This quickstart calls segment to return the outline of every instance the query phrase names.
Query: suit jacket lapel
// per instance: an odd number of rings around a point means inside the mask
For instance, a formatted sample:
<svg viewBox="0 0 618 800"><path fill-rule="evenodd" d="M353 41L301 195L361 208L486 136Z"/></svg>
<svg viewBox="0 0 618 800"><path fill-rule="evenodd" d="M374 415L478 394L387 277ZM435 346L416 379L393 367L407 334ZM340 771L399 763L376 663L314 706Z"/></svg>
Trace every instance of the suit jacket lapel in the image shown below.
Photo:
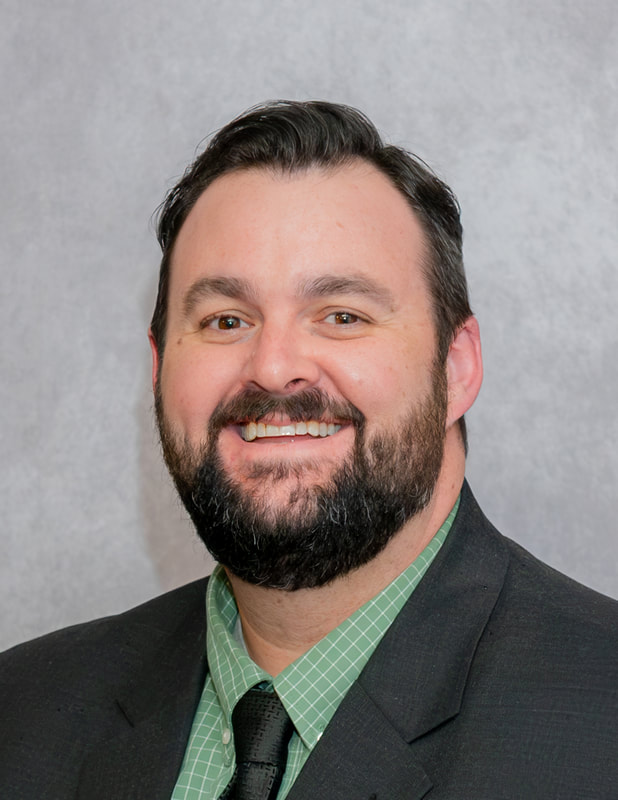
<svg viewBox="0 0 618 800"><path fill-rule="evenodd" d="M332 800L354 800L374 796L379 800L418 800L432 788L431 769L422 762L414 743L423 739L425 754L428 734L458 714L475 651L501 590L508 563L507 549L483 515L465 483L458 516L443 548L406 605L389 630L333 718L289 794L287 800L308 800L323 795Z"/></svg>
<svg viewBox="0 0 618 800"><path fill-rule="evenodd" d="M469 489L464 485L459 514L443 548L344 700L289 793L288 800L312 800L322 796L334 800L365 800L373 796L378 800L420 800L432 787L431 773L415 748L415 742L425 741L430 732L457 715L476 648L501 589L508 562L507 550L476 504ZM204 610L201 601L177 630L160 636L158 650L152 650L152 630L147 632L143 666L137 677L112 700L117 710L117 734L91 753L83 764L77 800L170 800L205 677ZM136 652L143 652L136 634Z"/></svg>
<svg viewBox="0 0 618 800"><path fill-rule="evenodd" d="M468 487L464 484L458 516L441 551L367 665L359 680L407 741L420 737L458 713L475 652L503 585L509 558L506 546L479 509ZM401 702L401 698L410 698L411 702Z"/></svg>
<svg viewBox="0 0 618 800"><path fill-rule="evenodd" d="M82 765L77 796L78 800L124 800L169 800L182 762L195 711L203 686L206 672L204 590L205 584L201 583L194 602L183 621L175 630L153 633L152 628L137 628L132 632L134 649L143 655L141 666L129 681L110 698L110 707L115 708L117 733L92 751ZM152 646L153 637L158 645Z"/></svg>
<svg viewBox="0 0 618 800"><path fill-rule="evenodd" d="M414 757L407 743L358 681L351 688L343 703L328 726L287 796L287 800L313 800L324 797L330 800L366 800L371 797L381 800L420 800L431 788L432 784L423 767Z"/></svg>

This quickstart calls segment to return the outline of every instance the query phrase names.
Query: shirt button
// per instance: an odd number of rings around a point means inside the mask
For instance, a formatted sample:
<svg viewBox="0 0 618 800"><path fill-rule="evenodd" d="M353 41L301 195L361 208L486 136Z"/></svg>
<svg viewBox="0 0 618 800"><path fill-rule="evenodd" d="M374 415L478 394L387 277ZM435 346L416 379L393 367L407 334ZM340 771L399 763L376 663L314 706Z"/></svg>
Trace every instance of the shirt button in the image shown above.
<svg viewBox="0 0 618 800"><path fill-rule="evenodd" d="M226 728L223 729L222 734L222 742L224 745L228 745L230 743L231 739L231 733L230 729L226 727Z"/></svg>

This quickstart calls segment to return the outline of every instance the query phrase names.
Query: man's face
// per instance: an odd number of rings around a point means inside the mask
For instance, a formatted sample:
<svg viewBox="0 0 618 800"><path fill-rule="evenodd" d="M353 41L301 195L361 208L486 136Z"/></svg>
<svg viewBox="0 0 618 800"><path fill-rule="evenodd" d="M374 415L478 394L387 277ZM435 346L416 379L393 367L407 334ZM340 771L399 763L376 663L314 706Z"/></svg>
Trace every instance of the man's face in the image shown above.
<svg viewBox="0 0 618 800"><path fill-rule="evenodd" d="M383 175L363 161L332 171L313 170L288 176L253 169L218 178L201 196L181 229L174 249L170 282L166 346L158 377L157 403L166 460L203 538L208 542L209 519L215 518L214 555L239 574L243 565L226 563L225 539L240 535L234 526L227 531L224 520L242 517L249 527L246 536L275 551L282 539L293 542L295 529L312 528L314 538L328 539L330 531L318 520L320 509L340 518L330 536L342 536L348 508L377 492L376 506L393 506L369 515L365 522L390 531L375 533L363 557L366 562L406 520L427 502L440 467L446 412L445 370L435 368L436 339L430 298L421 269L424 251L422 231L405 200ZM331 542L320 558L332 561L341 542ZM240 577L269 584L269 576L248 571ZM237 559L249 561L254 557L241 542ZM307 586L334 578L327 568ZM347 530L350 550L364 549L353 541L358 531ZM346 556L338 571L359 566ZM351 527L364 527L361 507ZM317 543L300 538L301 548L315 549ZM286 583L295 589L303 583L298 575Z"/></svg>

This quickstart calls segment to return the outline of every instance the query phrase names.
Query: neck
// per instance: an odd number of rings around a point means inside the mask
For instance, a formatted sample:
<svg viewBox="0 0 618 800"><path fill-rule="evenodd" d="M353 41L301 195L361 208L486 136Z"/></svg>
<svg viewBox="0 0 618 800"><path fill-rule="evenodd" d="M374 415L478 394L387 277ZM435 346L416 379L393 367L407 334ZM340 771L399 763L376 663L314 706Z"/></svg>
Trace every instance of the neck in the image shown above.
<svg viewBox="0 0 618 800"><path fill-rule="evenodd" d="M227 572L240 613L244 640L250 657L270 675L275 676L319 641L365 603L381 591L409 566L424 549L443 523L455 503L463 482L465 460L461 447L449 448L448 441L442 468L430 503L426 508L403 526L382 552L367 564L321 587L290 592L250 584Z"/></svg>

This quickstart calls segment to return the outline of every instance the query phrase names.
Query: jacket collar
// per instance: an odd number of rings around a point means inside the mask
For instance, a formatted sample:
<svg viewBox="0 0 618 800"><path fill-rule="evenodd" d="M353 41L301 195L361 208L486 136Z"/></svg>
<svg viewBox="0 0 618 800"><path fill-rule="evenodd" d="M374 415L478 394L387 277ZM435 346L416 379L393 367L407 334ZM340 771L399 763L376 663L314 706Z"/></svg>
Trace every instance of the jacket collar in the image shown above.
<svg viewBox="0 0 618 800"><path fill-rule="evenodd" d="M426 767L414 743L458 714L474 654L502 588L509 558L505 545L481 512L468 486L464 484L458 516L442 549L406 605L385 636L356 683L347 695L288 795L288 800L309 800L318 796L327 796L331 800L348 800L374 796L379 800L420 800L432 786L430 767ZM332 759L333 751L345 754L344 759Z"/></svg>
<svg viewBox="0 0 618 800"><path fill-rule="evenodd" d="M360 678L361 683L406 741L411 742L458 713L474 654L502 588L509 559L507 548L482 513L466 482L462 490L460 510L447 541L411 598L387 633L377 653ZM412 699L407 704L397 701L402 696Z"/></svg>

